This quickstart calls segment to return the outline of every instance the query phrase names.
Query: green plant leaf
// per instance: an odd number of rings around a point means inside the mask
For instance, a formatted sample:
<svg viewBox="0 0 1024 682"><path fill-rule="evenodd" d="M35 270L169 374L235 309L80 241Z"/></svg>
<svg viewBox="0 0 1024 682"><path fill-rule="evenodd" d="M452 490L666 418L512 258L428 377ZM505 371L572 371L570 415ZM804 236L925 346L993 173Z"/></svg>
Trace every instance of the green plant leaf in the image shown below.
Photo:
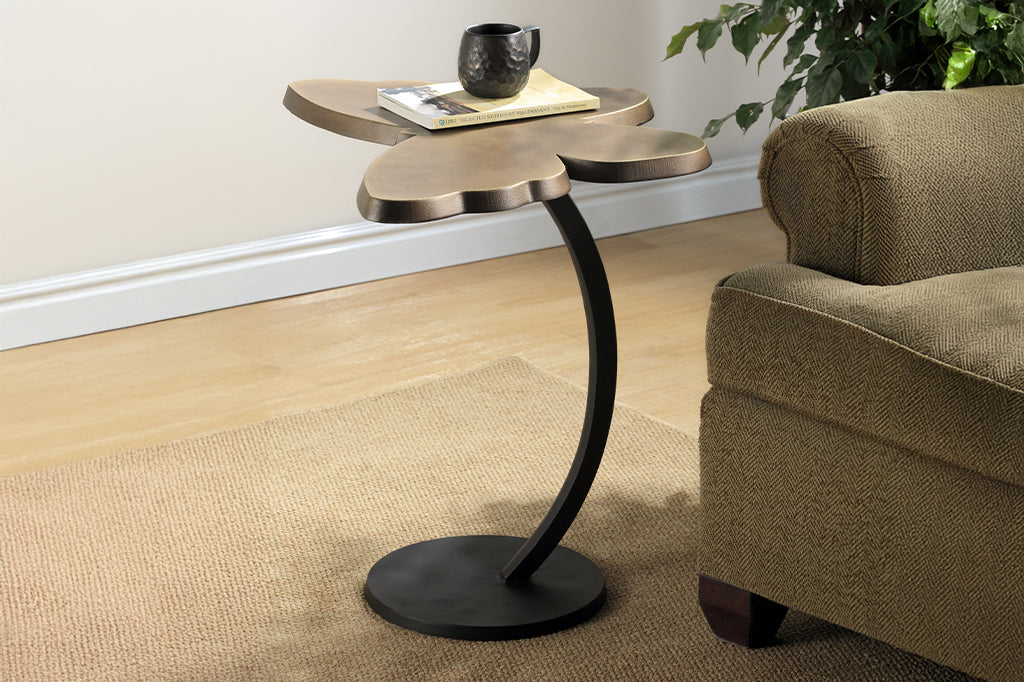
<svg viewBox="0 0 1024 682"><path fill-rule="evenodd" d="M971 45L979 54L984 53L997 52L1003 47L1004 41L1000 31L996 30L986 30L977 34L971 41Z"/></svg>
<svg viewBox="0 0 1024 682"><path fill-rule="evenodd" d="M723 22L717 19L715 20L705 20L698 29L697 36L697 47L701 53L702 57L706 59L706 52L716 44L722 33L723 29Z"/></svg>
<svg viewBox="0 0 1024 682"><path fill-rule="evenodd" d="M729 23L733 22L745 13L750 12L756 13L758 9L752 5L740 2L730 6L725 4L721 5L717 19L725 23Z"/></svg>
<svg viewBox="0 0 1024 682"><path fill-rule="evenodd" d="M765 49L758 61L757 65L758 73L759 75L761 65L778 44L785 35L785 31L779 31Z"/></svg>
<svg viewBox="0 0 1024 682"><path fill-rule="evenodd" d="M874 43L873 46L879 61L879 67L884 71L893 72L897 70L900 63L900 55L898 45L888 33L882 33Z"/></svg>
<svg viewBox="0 0 1024 682"><path fill-rule="evenodd" d="M701 136L704 140L715 136L721 131L722 126L726 121L735 116L735 111L725 117L709 121Z"/></svg>
<svg viewBox="0 0 1024 682"><path fill-rule="evenodd" d="M785 81L777 90L772 107L772 115L774 119L783 119L788 112L796 95L803 88L804 78Z"/></svg>
<svg viewBox="0 0 1024 682"><path fill-rule="evenodd" d="M927 26L931 28L936 28L936 8L933 0L928 0L928 2L920 9L919 14L921 21Z"/></svg>
<svg viewBox="0 0 1024 682"><path fill-rule="evenodd" d="M801 56L799 60L794 67L792 71L792 76L800 73L812 66L818 61L818 55L806 54Z"/></svg>
<svg viewBox="0 0 1024 682"><path fill-rule="evenodd" d="M879 38L885 31L888 25L888 23L884 17L879 17L870 23L864 31L863 36L864 40L869 43Z"/></svg>
<svg viewBox="0 0 1024 682"><path fill-rule="evenodd" d="M844 75L843 85L838 96L840 101L854 100L869 96L871 93L871 85L861 83L855 80L840 67Z"/></svg>
<svg viewBox="0 0 1024 682"><path fill-rule="evenodd" d="M849 33L853 27L860 25L863 20L866 8L864 2L845 2L842 12L842 16L840 22L843 28L843 33Z"/></svg>
<svg viewBox="0 0 1024 682"><path fill-rule="evenodd" d="M978 9L980 13L984 18L986 24L989 28L993 28L1004 25L1014 19L1011 15L1003 13L994 7L986 5L979 5Z"/></svg>
<svg viewBox="0 0 1024 682"><path fill-rule="evenodd" d="M935 26L949 42L962 35L974 35L977 30L977 20L979 13L979 9L968 0L935 0Z"/></svg>
<svg viewBox="0 0 1024 682"><path fill-rule="evenodd" d="M787 4L787 0L762 0L760 14L760 23L762 27L767 25L781 13L784 13Z"/></svg>
<svg viewBox="0 0 1024 682"><path fill-rule="evenodd" d="M784 32L792 23L785 13L780 13L766 24L762 25L761 32L766 35L776 35Z"/></svg>
<svg viewBox="0 0 1024 682"><path fill-rule="evenodd" d="M809 75L806 82L807 108L813 108L838 102L838 96L842 88L843 80L841 72L832 66L819 72Z"/></svg>
<svg viewBox="0 0 1024 682"><path fill-rule="evenodd" d="M1024 69L1024 19L1017 22L1013 28L1007 34L1005 40L1005 46L1013 54Z"/></svg>
<svg viewBox="0 0 1024 682"><path fill-rule="evenodd" d="M737 123L744 133L758 120L764 108L764 104L760 102L754 102L741 105L735 112Z"/></svg>
<svg viewBox="0 0 1024 682"><path fill-rule="evenodd" d="M805 19L805 23L798 27L787 41L787 53L783 61L783 67L786 68L803 53L806 42L814 32L814 16L813 14Z"/></svg>
<svg viewBox="0 0 1024 682"><path fill-rule="evenodd" d="M980 14L979 7L975 4L968 4L964 9L964 14L961 20L961 29L968 35L974 35L980 28L979 18Z"/></svg>
<svg viewBox="0 0 1024 682"><path fill-rule="evenodd" d="M745 62L749 63L749 58L755 48L761 39L760 27L758 15L755 13L747 16L741 21L733 25L730 30L734 48L744 56Z"/></svg>
<svg viewBox="0 0 1024 682"><path fill-rule="evenodd" d="M924 17L919 16L917 31L920 37L931 37L940 35L938 29L933 26L928 25Z"/></svg>
<svg viewBox="0 0 1024 682"><path fill-rule="evenodd" d="M1024 83L1024 71L1020 68L1014 68L1003 66L999 66L997 70L999 71L1005 84L1016 85Z"/></svg>
<svg viewBox="0 0 1024 682"><path fill-rule="evenodd" d="M960 21L959 14L966 3L964 0L935 0L935 12L934 27L938 28L943 34L948 36L958 29Z"/></svg>
<svg viewBox="0 0 1024 682"><path fill-rule="evenodd" d="M699 30L704 21L700 21L693 24L686 26L672 38L667 48L666 55L666 60L678 54L680 54L687 40L691 35Z"/></svg>
<svg viewBox="0 0 1024 682"><path fill-rule="evenodd" d="M819 28L815 37L815 46L820 50L832 49L836 42L836 27L831 25L824 25Z"/></svg>
<svg viewBox="0 0 1024 682"><path fill-rule="evenodd" d="M992 65L991 61L986 54L980 53L976 55L974 71L980 79L984 80L992 70Z"/></svg>
<svg viewBox="0 0 1024 682"><path fill-rule="evenodd" d="M958 40L953 47L953 52L948 61L945 76L942 87L947 90L954 88L968 78L975 62L976 52L970 45Z"/></svg>
<svg viewBox="0 0 1024 682"><path fill-rule="evenodd" d="M863 84L869 84L873 81L878 63L877 55L873 52L867 49L862 49L851 54L846 63L847 67L847 71L853 78L856 81Z"/></svg>

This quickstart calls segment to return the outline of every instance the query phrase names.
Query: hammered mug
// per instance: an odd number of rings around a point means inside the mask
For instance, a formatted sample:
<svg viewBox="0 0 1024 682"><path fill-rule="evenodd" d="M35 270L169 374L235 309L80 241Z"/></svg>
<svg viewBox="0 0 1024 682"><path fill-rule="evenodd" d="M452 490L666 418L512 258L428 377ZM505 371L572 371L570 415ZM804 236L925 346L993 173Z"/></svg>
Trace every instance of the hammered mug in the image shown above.
<svg viewBox="0 0 1024 682"><path fill-rule="evenodd" d="M464 32L460 46L458 64L459 81L466 92L479 98L492 99L513 97L524 88L529 78L530 70L538 58L540 46L539 27L530 25L522 27L505 23L485 23L468 27ZM527 34L531 34L528 41Z"/></svg>

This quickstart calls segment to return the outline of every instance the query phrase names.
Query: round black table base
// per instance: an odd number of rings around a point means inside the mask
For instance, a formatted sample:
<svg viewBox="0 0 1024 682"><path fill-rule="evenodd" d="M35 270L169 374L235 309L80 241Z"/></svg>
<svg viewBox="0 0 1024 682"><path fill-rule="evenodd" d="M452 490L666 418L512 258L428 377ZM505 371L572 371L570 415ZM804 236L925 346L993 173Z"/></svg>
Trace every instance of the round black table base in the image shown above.
<svg viewBox="0 0 1024 682"><path fill-rule="evenodd" d="M577 552L558 546L524 585L508 583L498 575L509 559L526 541L522 538L499 536L462 536L425 541L396 550L378 561L369 572L364 592L370 607L385 619L406 628L432 635L465 640L509 640L544 635L571 627L584 621L597 612L605 601L606 591L603 574L595 564Z"/></svg>

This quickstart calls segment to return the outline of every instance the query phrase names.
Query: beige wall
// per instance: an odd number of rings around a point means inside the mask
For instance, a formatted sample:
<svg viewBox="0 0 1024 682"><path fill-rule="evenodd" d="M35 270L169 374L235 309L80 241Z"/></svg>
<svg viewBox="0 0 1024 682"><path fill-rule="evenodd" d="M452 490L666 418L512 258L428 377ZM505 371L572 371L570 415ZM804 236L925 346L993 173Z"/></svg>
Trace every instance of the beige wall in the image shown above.
<svg viewBox="0 0 1024 682"><path fill-rule="evenodd" d="M552 0L411 2L407 0L146 0L4 0L0 13L0 285L359 222L353 199L366 164L380 151L376 145L338 138L295 119L279 104L288 81L309 78L454 80L454 58L462 27L479 21L501 20L542 25L543 43L540 65L561 78L583 85L631 86L649 91L658 114L652 125L699 133L708 119L731 110L740 102L771 97L782 73L776 58L760 78L730 49L713 51L705 65L692 47L684 57L662 62L665 44L680 26L717 11L719 0L581 1ZM768 126L763 124L744 137L731 127L709 144L718 160L756 154Z"/></svg>

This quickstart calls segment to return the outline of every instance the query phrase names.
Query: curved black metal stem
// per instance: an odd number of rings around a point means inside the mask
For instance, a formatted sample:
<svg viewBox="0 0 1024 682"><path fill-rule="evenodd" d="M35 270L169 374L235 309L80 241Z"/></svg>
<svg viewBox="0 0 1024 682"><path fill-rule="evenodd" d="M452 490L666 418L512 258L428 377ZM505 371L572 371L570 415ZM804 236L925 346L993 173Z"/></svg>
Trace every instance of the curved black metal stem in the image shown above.
<svg viewBox="0 0 1024 682"><path fill-rule="evenodd" d="M599 466L607 439L614 407L617 363L617 346L613 307L606 274L595 242L586 223L572 199L568 195L543 202L559 229L572 258L579 282L587 319L589 346L589 373L586 415L578 448L569 473L554 503L537 529L499 573L507 583L525 583L555 549L577 515L589 491Z"/></svg>

